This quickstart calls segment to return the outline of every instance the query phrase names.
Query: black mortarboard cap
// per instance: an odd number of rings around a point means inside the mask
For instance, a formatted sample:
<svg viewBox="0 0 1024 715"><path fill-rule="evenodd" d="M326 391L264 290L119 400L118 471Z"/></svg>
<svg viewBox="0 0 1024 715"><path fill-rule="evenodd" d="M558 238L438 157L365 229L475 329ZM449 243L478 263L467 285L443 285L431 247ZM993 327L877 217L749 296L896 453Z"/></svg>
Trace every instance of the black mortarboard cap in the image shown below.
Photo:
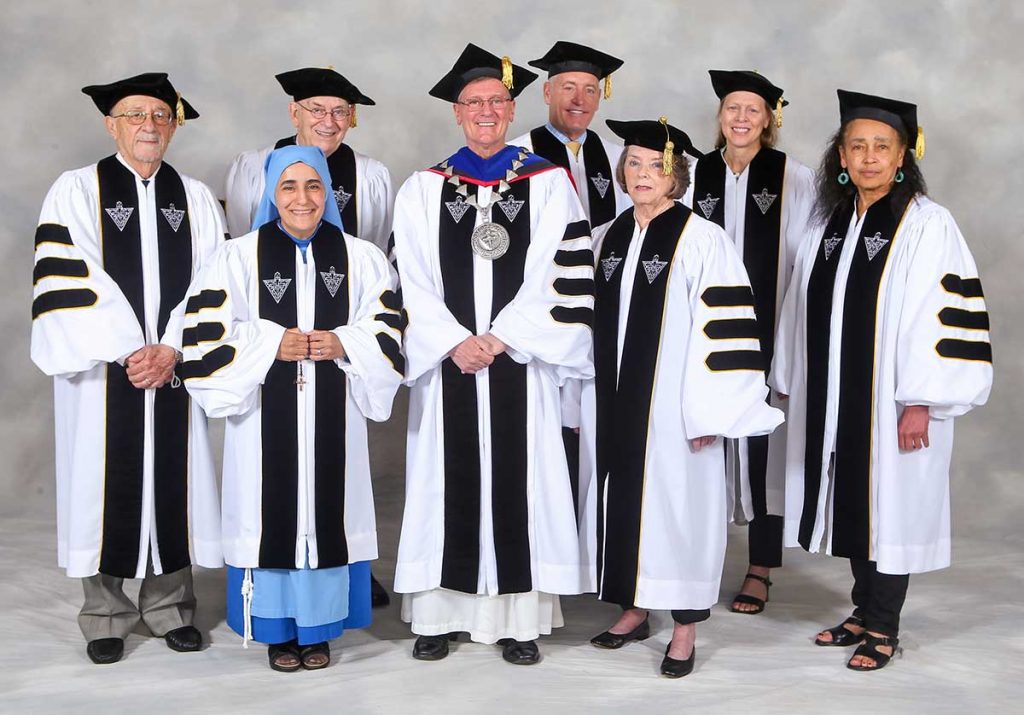
<svg viewBox="0 0 1024 715"><path fill-rule="evenodd" d="M840 107L840 120L843 125L855 119L863 118L881 121L906 134L909 143L913 143L917 160L923 159L925 149L923 129L919 126L917 118L917 106L912 103L838 89L837 93Z"/></svg>
<svg viewBox="0 0 1024 715"><path fill-rule="evenodd" d="M501 80L513 98L517 97L530 83L537 79L537 75L529 70L512 63L508 57L498 57L471 43L466 47L451 69L429 91L430 96L453 103L458 102L459 95L466 85L477 79L486 78L493 78Z"/></svg>
<svg viewBox="0 0 1024 715"><path fill-rule="evenodd" d="M188 119L199 118L199 114L187 101L178 94L165 73L156 72L141 74L104 85L92 85L83 87L81 91L92 98L96 106L104 115L108 115L115 105L124 97L136 95L153 97L165 102L176 114L179 125Z"/></svg>
<svg viewBox="0 0 1024 715"><path fill-rule="evenodd" d="M630 121L606 120L606 124L615 134L621 138L626 146L635 145L658 151L665 151L667 142L672 143L671 154L680 155L684 152L698 158L703 155L694 146L686 133L668 123L666 118L662 117L658 120L644 120Z"/></svg>
<svg viewBox="0 0 1024 715"><path fill-rule="evenodd" d="M752 92L764 98L769 109L774 114L777 127L782 127L782 108L790 104L783 97L783 90L775 86L766 78L755 71L737 70L733 71L717 70L709 70L713 88L719 99L724 99L729 93L737 91L745 91Z"/></svg>
<svg viewBox="0 0 1024 715"><path fill-rule="evenodd" d="M352 104L375 105L374 101L360 92L358 88L343 76L330 67L326 68L309 67L293 70L275 76L285 92L297 102L313 97L324 96L341 98Z"/></svg>
<svg viewBox="0 0 1024 715"><path fill-rule="evenodd" d="M620 68L623 64L623 60L583 45L565 41L557 41L543 57L528 62L529 65L548 72L549 77L563 72L576 71L589 73L601 79Z"/></svg>

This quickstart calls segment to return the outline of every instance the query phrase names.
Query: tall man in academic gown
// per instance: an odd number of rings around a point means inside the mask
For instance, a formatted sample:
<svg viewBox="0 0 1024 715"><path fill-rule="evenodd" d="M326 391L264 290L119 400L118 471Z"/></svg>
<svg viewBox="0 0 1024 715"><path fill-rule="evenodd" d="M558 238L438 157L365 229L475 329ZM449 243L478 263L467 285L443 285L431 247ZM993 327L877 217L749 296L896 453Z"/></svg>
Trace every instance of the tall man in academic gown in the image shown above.
<svg viewBox="0 0 1024 715"><path fill-rule="evenodd" d="M387 253L391 228L394 197L389 170L380 162L355 151L343 142L349 130L356 126L356 104L375 105L374 101L343 76L331 68L303 68L276 75L276 79L292 100L289 104L289 115L297 134L279 140L272 146L245 152L237 156L228 171L225 190L227 219L231 237L240 237L259 227L252 224L265 189L264 165L270 152L284 145L318 146L327 158L332 182L332 190L346 233L367 240ZM390 599L387 592L375 578L371 577L374 608L388 606Z"/></svg>
<svg viewBox="0 0 1024 715"><path fill-rule="evenodd" d="M386 251L391 229L393 194L390 175L383 163L355 151L344 142L349 130L357 125L356 104L374 105L375 102L339 73L329 68L303 68L275 75L286 94L290 95L289 114L296 133L262 149L244 152L236 157L228 171L225 192L228 227L233 238L241 236L253 230L252 222L264 190L264 162L273 149L292 144L318 146L328 158L333 185L332 189L347 233L369 241Z"/></svg>
<svg viewBox="0 0 1024 715"><path fill-rule="evenodd" d="M562 624L558 595L582 593L594 587L594 568L581 562L572 496L560 433L559 387L568 379L592 377L590 353L593 294L593 259L588 223L565 170L504 140L515 109L513 98L537 75L469 44L453 67L429 93L453 105L456 121L464 130L467 146L433 167L414 174L398 192L395 217L395 252L409 323L406 334L407 378L411 388L407 458L407 495L394 588L404 594L402 616L419 636L412 652L417 659L434 660L445 657L457 632L468 631L473 641L502 644L506 661L527 665L540 660L535 638Z"/></svg>
<svg viewBox="0 0 1024 715"><path fill-rule="evenodd" d="M590 225L596 246L614 218L632 205L630 199L615 180L615 172L623 148L588 129L600 105L601 98L611 99L611 74L623 65L623 60L583 45L558 40L544 56L528 63L549 74L542 88L544 99L549 108L549 118L546 124L512 140L510 145L522 147L567 170L571 176ZM581 384L570 380L562 390L563 436L569 461L575 500L578 504L580 401Z"/></svg>
<svg viewBox="0 0 1024 715"><path fill-rule="evenodd" d="M205 185L176 171L162 158L178 126L200 115L173 88L165 73L147 73L106 85L84 87L103 115L118 152L87 167L63 173L44 200L35 239L32 359L46 374L54 376L58 536L58 560L69 576L83 579L85 602L78 618L91 660L99 664L116 662L123 654L123 640L141 620L174 651L193 651L201 648L201 633L191 624L195 606L190 564L221 567L218 500L214 469L203 412L191 402L174 371L180 358L185 295L191 279L224 238L224 219L215 197ZM122 593L123 578L143 578L137 607Z"/></svg>

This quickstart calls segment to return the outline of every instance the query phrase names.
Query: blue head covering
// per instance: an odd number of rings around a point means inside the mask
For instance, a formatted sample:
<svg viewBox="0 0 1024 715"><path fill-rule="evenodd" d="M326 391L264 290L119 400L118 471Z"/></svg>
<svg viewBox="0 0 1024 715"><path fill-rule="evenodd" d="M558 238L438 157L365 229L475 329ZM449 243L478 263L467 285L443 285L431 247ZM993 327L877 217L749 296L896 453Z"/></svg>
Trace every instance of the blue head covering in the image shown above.
<svg viewBox="0 0 1024 715"><path fill-rule="evenodd" d="M251 230L256 230L267 222L276 220L281 216L274 202L275 192L282 173L292 164L303 163L314 169L319 175L325 187L326 197L323 219L343 230L342 219L331 190L332 184L326 159L321 149L317 147L292 145L276 149L269 154L264 166L265 174L265 186L264 193L254 218Z"/></svg>

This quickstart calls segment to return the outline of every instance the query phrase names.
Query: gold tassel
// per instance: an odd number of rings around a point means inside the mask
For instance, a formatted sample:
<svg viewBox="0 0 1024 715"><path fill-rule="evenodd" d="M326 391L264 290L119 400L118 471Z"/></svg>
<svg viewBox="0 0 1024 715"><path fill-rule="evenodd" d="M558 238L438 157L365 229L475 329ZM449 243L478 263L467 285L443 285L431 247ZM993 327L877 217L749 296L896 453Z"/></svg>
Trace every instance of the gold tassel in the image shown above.
<svg viewBox="0 0 1024 715"><path fill-rule="evenodd" d="M603 92L603 99L608 100L612 97L611 78L611 73L610 73L604 77Z"/></svg>
<svg viewBox="0 0 1024 715"><path fill-rule="evenodd" d="M926 150L925 139L923 128L919 125L917 132L915 147L915 158L919 160L923 159Z"/></svg>
<svg viewBox="0 0 1024 715"><path fill-rule="evenodd" d="M774 114L775 114L775 122L777 128L781 128L783 124L782 110L783 108L783 99L781 95L777 102Z"/></svg>
<svg viewBox="0 0 1024 715"><path fill-rule="evenodd" d="M501 60L502 68L502 82L506 89L511 90L513 87L513 67L510 58L507 56L503 56Z"/></svg>
<svg viewBox="0 0 1024 715"><path fill-rule="evenodd" d="M671 141L667 124L668 124L667 117L661 116L658 121L665 127L666 133L666 142L664 147L662 160L663 162L662 173L666 176L671 176L673 172L673 158L674 142Z"/></svg>
<svg viewBox="0 0 1024 715"><path fill-rule="evenodd" d="M354 128L358 126L356 109L357 105L353 104L350 107L350 127Z"/></svg>
<svg viewBox="0 0 1024 715"><path fill-rule="evenodd" d="M181 97L180 93L175 92L177 96L176 107L176 117L177 125L180 126L184 125L185 121L185 112L183 103Z"/></svg>

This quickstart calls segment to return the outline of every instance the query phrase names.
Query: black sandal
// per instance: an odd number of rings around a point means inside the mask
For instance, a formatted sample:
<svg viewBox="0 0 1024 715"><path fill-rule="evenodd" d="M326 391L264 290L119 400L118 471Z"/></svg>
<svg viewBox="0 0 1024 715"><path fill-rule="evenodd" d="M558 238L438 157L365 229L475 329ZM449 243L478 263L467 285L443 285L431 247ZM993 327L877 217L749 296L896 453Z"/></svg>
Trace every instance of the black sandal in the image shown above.
<svg viewBox="0 0 1024 715"><path fill-rule="evenodd" d="M814 641L815 645L826 647L846 647L858 644L864 641L867 631L865 630L858 634L844 627L847 623L864 629L864 620L856 616L850 616L840 624L831 628L821 631L822 633L826 632L831 634L831 640L825 641L816 636Z"/></svg>
<svg viewBox="0 0 1024 715"><path fill-rule="evenodd" d="M871 666L861 665L853 665L848 660L846 668L857 671L864 672L879 670L884 667L894 658L901 654L902 650L899 646L899 638L891 636L876 636L866 632L864 641L855 651L853 657L867 657L874 660L875 664ZM878 650L879 647L892 647L892 655L886 654Z"/></svg>
<svg viewBox="0 0 1024 715"><path fill-rule="evenodd" d="M319 643L303 646L299 650L299 655L301 663L301 667L307 670L315 670L327 667L330 663L330 652L329 643L325 641ZM326 656L326 660L321 663L315 663L311 662L315 656Z"/></svg>
<svg viewBox="0 0 1024 715"><path fill-rule="evenodd" d="M300 669L302 665L300 654L297 641L294 640L283 643L277 644L272 644L268 646L268 656L270 668L279 672L294 672ZM286 665L279 661L285 660L285 656L292 656L295 660L294 664Z"/></svg>
<svg viewBox="0 0 1024 715"><path fill-rule="evenodd" d="M772 584L769 578L748 572L745 576L744 580L751 579L758 581L764 584L766 588L766 597L762 599L747 594L739 593L734 598L730 610L735 613L739 613L749 615L754 615L759 614L764 611L766 602L769 600L768 596L768 592ZM754 605L756 610L741 610L736 608L736 604Z"/></svg>

